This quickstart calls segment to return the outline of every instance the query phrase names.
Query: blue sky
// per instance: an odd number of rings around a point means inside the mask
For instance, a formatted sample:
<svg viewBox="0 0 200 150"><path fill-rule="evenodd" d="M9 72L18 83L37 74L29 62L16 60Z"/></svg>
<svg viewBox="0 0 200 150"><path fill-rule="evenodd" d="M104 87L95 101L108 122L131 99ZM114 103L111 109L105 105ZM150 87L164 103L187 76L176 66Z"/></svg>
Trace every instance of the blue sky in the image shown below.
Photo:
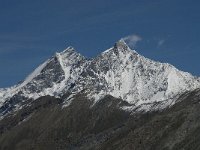
<svg viewBox="0 0 200 150"><path fill-rule="evenodd" d="M0 0L0 87L5 87L13 85L22 80L40 64L53 55L57 51L61 51L70 45L83 55L89 57L93 57L97 55L101 52L110 47L119 39L128 36L135 41L134 47L138 52L146 57L159 61L171 63L179 69L189 72L197 76L200 76L199 58L200 54L200 1L196 0L55 0Z"/></svg>

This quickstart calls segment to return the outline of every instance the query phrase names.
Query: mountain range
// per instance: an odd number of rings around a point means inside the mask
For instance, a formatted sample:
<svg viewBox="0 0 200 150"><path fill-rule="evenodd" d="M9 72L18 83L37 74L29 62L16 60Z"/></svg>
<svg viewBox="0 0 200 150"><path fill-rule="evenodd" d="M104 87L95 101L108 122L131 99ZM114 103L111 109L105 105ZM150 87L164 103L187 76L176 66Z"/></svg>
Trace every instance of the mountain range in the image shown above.
<svg viewBox="0 0 200 150"><path fill-rule="evenodd" d="M83 149L137 149L152 150L161 149L165 150L178 149L192 149L191 144L196 149L200 148L200 144L197 142L200 137L197 133L200 133L199 107L200 99L200 78L194 76L189 73L181 71L169 64L157 62L146 58L130 48L123 39L115 43L114 46L101 53L97 57L88 59L77 52L73 47L69 47L63 51L56 54L47 60L37 68L23 81L18 84L8 88L0 89L0 149L70 149L74 150Z"/></svg>

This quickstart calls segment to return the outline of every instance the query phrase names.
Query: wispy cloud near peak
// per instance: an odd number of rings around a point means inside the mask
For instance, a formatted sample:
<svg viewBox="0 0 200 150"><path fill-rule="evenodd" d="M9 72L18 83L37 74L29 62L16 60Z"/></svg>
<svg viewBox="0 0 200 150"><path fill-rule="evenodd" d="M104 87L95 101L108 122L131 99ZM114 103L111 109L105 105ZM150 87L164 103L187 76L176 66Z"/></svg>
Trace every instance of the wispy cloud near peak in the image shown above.
<svg viewBox="0 0 200 150"><path fill-rule="evenodd" d="M143 39L138 35L134 34L132 35L127 36L123 38L122 38L130 47L135 48L136 44Z"/></svg>

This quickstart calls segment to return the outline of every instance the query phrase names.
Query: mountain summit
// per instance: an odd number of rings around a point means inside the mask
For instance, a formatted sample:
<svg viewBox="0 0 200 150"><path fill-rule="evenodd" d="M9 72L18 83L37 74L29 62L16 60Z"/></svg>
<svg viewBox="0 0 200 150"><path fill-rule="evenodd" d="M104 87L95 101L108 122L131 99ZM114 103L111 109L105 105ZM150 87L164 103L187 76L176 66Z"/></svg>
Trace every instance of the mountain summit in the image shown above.
<svg viewBox="0 0 200 150"><path fill-rule="evenodd" d="M12 111L17 110L28 104L28 102L32 101L42 96L51 95L49 96L61 97L67 93L70 93L70 96L64 100L63 105L69 106L74 96L80 93L84 93L88 99L90 99L94 104L99 101L107 95L110 95L114 97L120 98L130 104L128 107L122 107L122 108L130 111L134 110L141 111L141 110L148 111L159 109L162 109L175 103L178 96L187 91L193 90L200 86L200 81L195 77L188 73L180 71L170 64L157 62L144 57L139 54L134 50L133 50L126 44L124 40L120 40L114 44L114 46L92 59L88 59L76 52L74 48L69 47L62 52L56 54L51 58L46 61L37 68L21 83L10 88L0 90L1 113L4 115Z"/></svg>

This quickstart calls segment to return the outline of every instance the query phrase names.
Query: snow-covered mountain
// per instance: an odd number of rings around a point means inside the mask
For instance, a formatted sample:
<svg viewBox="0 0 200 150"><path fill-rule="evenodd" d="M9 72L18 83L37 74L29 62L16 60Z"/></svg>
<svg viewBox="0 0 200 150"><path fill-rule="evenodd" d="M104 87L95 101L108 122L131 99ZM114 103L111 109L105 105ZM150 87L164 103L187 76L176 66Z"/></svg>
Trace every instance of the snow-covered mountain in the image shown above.
<svg viewBox="0 0 200 150"><path fill-rule="evenodd" d="M178 96L186 91L194 90L200 86L200 82L199 78L195 77L188 73L180 71L170 64L157 62L153 61L142 56L135 51L130 49L126 43L122 40L120 40L111 48L105 51L95 58L91 59L87 59L83 56L75 51L74 48L70 47L60 53L57 53L51 58L46 61L37 68L21 83L10 88L0 89L0 99L1 113L5 114L11 110L19 109L21 107L26 104L28 99L34 100L42 96L49 95L59 97L63 95L67 92L71 93L70 100L69 98L65 100L64 104L70 104L69 102L73 100L73 96L80 92L84 92L88 98L94 101L94 104L106 95L112 95L113 97L120 98L128 102L130 106L122 109L131 109L139 108L139 110L161 109L173 104Z"/></svg>

